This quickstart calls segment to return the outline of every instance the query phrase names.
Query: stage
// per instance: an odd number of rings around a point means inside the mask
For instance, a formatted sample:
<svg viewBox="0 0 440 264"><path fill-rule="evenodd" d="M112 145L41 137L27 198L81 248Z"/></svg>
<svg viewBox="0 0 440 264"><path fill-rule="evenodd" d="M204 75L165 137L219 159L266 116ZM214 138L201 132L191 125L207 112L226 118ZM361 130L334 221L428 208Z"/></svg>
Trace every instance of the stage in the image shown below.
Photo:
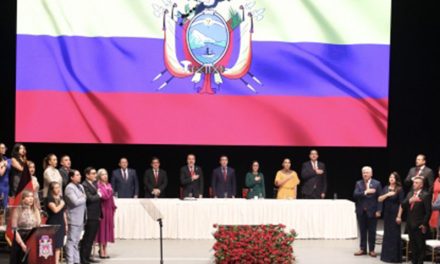
<svg viewBox="0 0 440 264"><path fill-rule="evenodd" d="M192 201L173 199L116 199L115 232L116 237L122 239L151 239L159 238L159 225L152 218L156 219L161 217L163 221L163 236L167 239L213 239L212 235L215 230L213 224L230 225L250 225L273 224L285 224L287 230L294 229L298 232L298 238L305 239L349 239L357 237L357 226L354 203L347 200L286 200L264 199L257 200L235 199L200 199Z"/></svg>
<svg viewBox="0 0 440 264"><path fill-rule="evenodd" d="M358 248L358 239L350 240L298 240L294 242L294 253L298 264L302 263L307 264L335 263L342 264L366 264L381 263L379 257L375 259L368 256L356 257L352 255ZM117 240L115 244L110 245L109 251L110 259L100 262L111 264L151 264L159 263L159 240ZM164 263L187 264L198 264L213 263L212 254L213 256L212 246L215 240L164 240ZM380 252L381 247L377 245L377 252Z"/></svg>

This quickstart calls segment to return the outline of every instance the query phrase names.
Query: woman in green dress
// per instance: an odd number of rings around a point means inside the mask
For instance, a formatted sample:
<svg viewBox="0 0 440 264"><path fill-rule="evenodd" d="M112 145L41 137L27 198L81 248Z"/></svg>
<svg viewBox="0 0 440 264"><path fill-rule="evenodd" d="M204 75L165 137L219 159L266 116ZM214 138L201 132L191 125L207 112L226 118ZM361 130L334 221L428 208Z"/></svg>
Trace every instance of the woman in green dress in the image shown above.
<svg viewBox="0 0 440 264"><path fill-rule="evenodd" d="M265 193L265 189L264 178L263 174L259 171L259 165L258 161L252 161L251 171L246 174L246 185L249 189L249 191L246 198L250 199L256 197L261 198L265 198L266 194Z"/></svg>

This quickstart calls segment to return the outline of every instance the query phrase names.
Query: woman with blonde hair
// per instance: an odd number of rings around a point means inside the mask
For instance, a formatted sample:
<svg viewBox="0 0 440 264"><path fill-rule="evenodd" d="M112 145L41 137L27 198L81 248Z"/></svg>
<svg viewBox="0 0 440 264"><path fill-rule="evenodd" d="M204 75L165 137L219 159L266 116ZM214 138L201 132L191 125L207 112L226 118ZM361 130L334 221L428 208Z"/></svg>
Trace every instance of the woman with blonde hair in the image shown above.
<svg viewBox="0 0 440 264"><path fill-rule="evenodd" d="M12 244L10 259L10 263L23 263L27 263L27 260L24 262L22 260L26 253L28 249L26 245L26 241L31 230L36 227L40 226L41 222L41 218L39 210L35 205L34 200L34 193L28 190L23 190L21 199L20 206L15 208L12 212L11 225L12 230L15 230L15 238Z"/></svg>
<svg viewBox="0 0 440 264"><path fill-rule="evenodd" d="M300 181L297 174L294 170L291 170L291 163L290 159L286 158L283 161L282 166L283 168L277 172L275 179L275 186L278 187L277 199L297 199L297 186L299 185Z"/></svg>
<svg viewBox="0 0 440 264"><path fill-rule="evenodd" d="M100 244L99 256L101 259L105 259L109 258L107 251L107 243L114 243L114 215L116 208L114 201L113 194L113 190L111 185L108 180L108 172L104 169L99 169L97 173L98 184L97 182L98 189L101 194L101 204L102 218L100 222L100 226L96 238L96 242Z"/></svg>

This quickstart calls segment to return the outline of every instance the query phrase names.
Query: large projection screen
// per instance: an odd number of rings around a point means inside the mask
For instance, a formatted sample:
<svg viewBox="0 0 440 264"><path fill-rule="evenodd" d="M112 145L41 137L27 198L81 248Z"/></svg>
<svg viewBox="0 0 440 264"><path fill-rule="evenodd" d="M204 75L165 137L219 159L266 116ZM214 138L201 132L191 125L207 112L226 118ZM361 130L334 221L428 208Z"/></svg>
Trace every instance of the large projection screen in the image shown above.
<svg viewBox="0 0 440 264"><path fill-rule="evenodd" d="M16 124L16 141L27 142L151 144L273 146L346 146L383 147L387 145L391 0L175 0L18 0L17 13Z"/></svg>

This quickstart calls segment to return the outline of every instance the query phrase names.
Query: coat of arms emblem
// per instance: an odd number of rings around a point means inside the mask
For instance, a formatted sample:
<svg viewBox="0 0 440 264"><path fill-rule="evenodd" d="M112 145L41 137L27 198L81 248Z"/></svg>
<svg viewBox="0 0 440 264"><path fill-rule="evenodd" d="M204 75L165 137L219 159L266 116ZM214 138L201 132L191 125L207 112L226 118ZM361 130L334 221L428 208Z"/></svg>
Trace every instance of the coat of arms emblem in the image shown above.
<svg viewBox="0 0 440 264"><path fill-rule="evenodd" d="M52 256L53 256L53 247L52 240L49 236L45 235L43 235L39 240L39 257L42 257L46 259Z"/></svg>
<svg viewBox="0 0 440 264"><path fill-rule="evenodd" d="M254 31L254 20L258 21L263 18L264 9L255 9L255 1L242 2L235 6L231 5L232 0L200 0L188 1L180 10L178 3L173 3L169 0L163 0L159 3L152 4L156 16L161 16L163 20L164 42L164 59L165 69L156 76L153 81L158 80L168 73L170 76L157 89L161 90L175 78L190 78L197 93L214 94L219 91L225 79L238 80L254 93L258 93L255 85L262 85L261 81L250 71L252 60L252 35Z"/></svg>

